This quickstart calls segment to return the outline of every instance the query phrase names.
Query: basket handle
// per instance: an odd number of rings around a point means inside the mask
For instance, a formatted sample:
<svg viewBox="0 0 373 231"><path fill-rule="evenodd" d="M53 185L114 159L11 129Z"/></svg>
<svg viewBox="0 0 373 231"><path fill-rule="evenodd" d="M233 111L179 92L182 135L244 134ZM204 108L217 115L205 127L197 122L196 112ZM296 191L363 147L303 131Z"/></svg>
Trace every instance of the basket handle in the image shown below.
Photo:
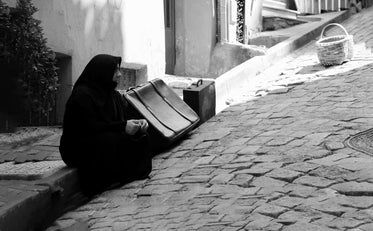
<svg viewBox="0 0 373 231"><path fill-rule="evenodd" d="M329 27L330 26L337 26L341 28L345 33L347 35L349 35L346 29L341 25L337 23L331 23L327 25L323 28L323 29L321 33L321 35L320 39L324 38L323 37L323 36L325 29Z"/></svg>

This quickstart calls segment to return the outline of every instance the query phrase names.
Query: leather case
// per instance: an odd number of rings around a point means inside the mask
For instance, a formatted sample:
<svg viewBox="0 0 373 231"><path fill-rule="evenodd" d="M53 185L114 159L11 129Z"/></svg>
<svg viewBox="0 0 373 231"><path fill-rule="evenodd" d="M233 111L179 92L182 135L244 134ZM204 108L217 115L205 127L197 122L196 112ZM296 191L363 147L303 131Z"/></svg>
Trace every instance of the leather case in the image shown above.
<svg viewBox="0 0 373 231"><path fill-rule="evenodd" d="M200 118L200 124L206 121L212 117L216 115L216 99L215 86L214 81L207 81L200 79L196 84L192 84L190 87L183 90L183 99L197 114Z"/></svg>
<svg viewBox="0 0 373 231"><path fill-rule="evenodd" d="M172 143L179 139L195 127L198 123L200 119L198 115L169 87L160 79L155 79L144 84L126 91L124 97L129 104L129 111L132 118L143 118L147 120L149 124L148 132L151 140L153 150L158 151L168 147Z"/></svg>

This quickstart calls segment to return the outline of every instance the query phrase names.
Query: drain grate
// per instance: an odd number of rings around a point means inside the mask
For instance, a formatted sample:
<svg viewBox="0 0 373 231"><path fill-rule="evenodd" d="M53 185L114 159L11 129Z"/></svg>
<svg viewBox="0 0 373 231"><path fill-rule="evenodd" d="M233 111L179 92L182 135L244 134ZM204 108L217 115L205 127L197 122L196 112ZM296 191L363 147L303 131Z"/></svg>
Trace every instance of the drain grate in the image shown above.
<svg viewBox="0 0 373 231"><path fill-rule="evenodd" d="M371 155L373 155L373 128L372 128L365 131L360 132L346 139L345 144L349 147L358 151Z"/></svg>

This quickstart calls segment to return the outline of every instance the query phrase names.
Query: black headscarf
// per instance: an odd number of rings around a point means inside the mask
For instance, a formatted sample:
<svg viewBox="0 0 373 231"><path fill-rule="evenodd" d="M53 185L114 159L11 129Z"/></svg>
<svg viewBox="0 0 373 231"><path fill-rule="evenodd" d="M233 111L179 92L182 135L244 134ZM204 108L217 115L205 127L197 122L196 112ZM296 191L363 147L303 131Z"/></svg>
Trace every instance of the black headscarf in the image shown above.
<svg viewBox="0 0 373 231"><path fill-rule="evenodd" d="M121 62L121 57L114 56L105 54L99 54L92 58L85 68L84 70L74 85L74 89L79 86L84 85L88 85L92 87L98 88L106 92L111 91L115 89L117 83L113 81L113 76L116 69Z"/></svg>
<svg viewBox="0 0 373 231"><path fill-rule="evenodd" d="M107 116L109 120L119 120L123 119L123 110L119 107L123 106L116 96L118 94L115 90L117 83L113 81L113 76L121 62L121 57L114 56L105 54L99 54L92 58L85 68L75 84L73 91L81 86L84 86L90 88L89 92L91 96L97 104L103 114Z"/></svg>
<svg viewBox="0 0 373 231"><path fill-rule="evenodd" d="M117 83L113 81L114 74L121 62L121 57L118 57L105 54L100 54L92 58L89 62L76 82L71 95L67 103L64 118L64 132L71 134L76 134L80 130L81 132L94 130L96 131L116 128L120 129L126 126L125 103L118 92L115 89ZM117 126L118 122L122 126Z"/></svg>

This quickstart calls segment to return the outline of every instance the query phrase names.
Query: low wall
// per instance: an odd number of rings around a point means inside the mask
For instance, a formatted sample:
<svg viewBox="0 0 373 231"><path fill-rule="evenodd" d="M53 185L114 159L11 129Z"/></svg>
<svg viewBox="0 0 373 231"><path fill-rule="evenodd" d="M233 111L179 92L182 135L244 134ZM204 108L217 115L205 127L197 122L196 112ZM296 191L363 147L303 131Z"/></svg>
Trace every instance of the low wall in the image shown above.
<svg viewBox="0 0 373 231"><path fill-rule="evenodd" d="M225 43L218 43L215 47L212 53L210 61L209 71L207 77L215 79L224 73L246 61L256 56L266 55L265 54L267 50L265 47L252 45L235 44Z"/></svg>

